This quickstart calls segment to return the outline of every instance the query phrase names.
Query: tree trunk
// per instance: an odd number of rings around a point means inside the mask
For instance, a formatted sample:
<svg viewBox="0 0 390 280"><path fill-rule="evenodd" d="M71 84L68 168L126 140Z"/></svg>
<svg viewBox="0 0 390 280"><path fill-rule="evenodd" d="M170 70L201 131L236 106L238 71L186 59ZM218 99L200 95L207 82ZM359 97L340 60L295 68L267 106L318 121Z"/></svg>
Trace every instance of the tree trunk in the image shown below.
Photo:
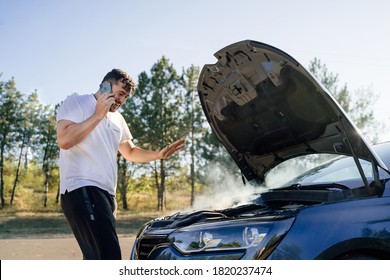
<svg viewBox="0 0 390 280"><path fill-rule="evenodd" d="M45 208L47 205L47 201L48 183L48 170L49 168L47 160L48 158L48 151L49 149L47 141L45 146L43 159L42 163L42 167L44 174L45 179L44 182L44 202L43 204Z"/></svg>
<svg viewBox="0 0 390 280"><path fill-rule="evenodd" d="M58 185L57 192L56 196L55 203L58 204L60 199L59 200L60 194L60 182Z"/></svg>
<svg viewBox="0 0 390 280"><path fill-rule="evenodd" d="M162 202L161 197L163 197L161 187L161 185L159 181L159 174L157 170L157 161L154 161L154 166L153 170L154 170L155 183L157 191L157 210L160 211L162 210L163 206Z"/></svg>
<svg viewBox="0 0 390 280"><path fill-rule="evenodd" d="M191 199L190 203L191 207L194 205L195 199L195 158L194 147L195 143L193 135L192 135L191 139L192 145L191 143L190 154L191 158L190 171L191 189Z"/></svg>
<svg viewBox="0 0 390 280"><path fill-rule="evenodd" d="M49 171L49 167L46 167L44 170L45 177L44 186L44 207L47 207L48 196L49 180L50 176Z"/></svg>
<svg viewBox="0 0 390 280"><path fill-rule="evenodd" d="M162 206L161 211L162 211L166 208L165 199L166 188L165 187L165 177L166 177L165 173L165 169L164 160L161 160L160 162L160 166L161 188L160 186L161 192L161 204Z"/></svg>
<svg viewBox="0 0 390 280"><path fill-rule="evenodd" d="M165 188L165 171L164 160L160 160L160 172L157 171L157 161L154 161L154 170L155 182L157 190L157 210L159 211L163 211L164 209ZM160 181L159 178L159 174L160 176Z"/></svg>
<svg viewBox="0 0 390 280"><path fill-rule="evenodd" d="M10 202L11 206L13 203L14 198L16 190L16 189L19 179L20 168L23 155L23 151L25 144L24 135L23 137L22 144L20 149L20 153L18 159L18 163L15 176L12 192Z"/></svg>
<svg viewBox="0 0 390 280"><path fill-rule="evenodd" d="M4 208L5 204L4 195L4 147L5 149L4 144L1 145L0 154L0 192L1 208Z"/></svg>
<svg viewBox="0 0 390 280"><path fill-rule="evenodd" d="M127 198L127 185L128 181L126 175L126 169L123 169L123 173L121 183L120 189L121 193L121 197L122 201L123 209L126 210L128 209Z"/></svg>
<svg viewBox="0 0 390 280"><path fill-rule="evenodd" d="M118 185L121 198L124 211L128 209L127 198L127 187L128 183L127 168L127 161L120 155L118 155L117 164L118 162L118 173L119 177L118 179L119 187Z"/></svg>

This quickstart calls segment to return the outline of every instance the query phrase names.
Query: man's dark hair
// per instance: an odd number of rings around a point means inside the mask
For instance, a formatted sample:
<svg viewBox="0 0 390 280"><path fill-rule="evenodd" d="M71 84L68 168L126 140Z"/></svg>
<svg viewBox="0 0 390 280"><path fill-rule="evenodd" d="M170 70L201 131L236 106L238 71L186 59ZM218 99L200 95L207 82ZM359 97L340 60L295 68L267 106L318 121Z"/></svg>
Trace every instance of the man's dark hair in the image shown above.
<svg viewBox="0 0 390 280"><path fill-rule="evenodd" d="M124 71L120 69L114 69L112 70L106 74L102 81L102 83L106 81L116 84L119 82L123 82L123 87L126 91L131 93L135 90L136 84L130 76Z"/></svg>

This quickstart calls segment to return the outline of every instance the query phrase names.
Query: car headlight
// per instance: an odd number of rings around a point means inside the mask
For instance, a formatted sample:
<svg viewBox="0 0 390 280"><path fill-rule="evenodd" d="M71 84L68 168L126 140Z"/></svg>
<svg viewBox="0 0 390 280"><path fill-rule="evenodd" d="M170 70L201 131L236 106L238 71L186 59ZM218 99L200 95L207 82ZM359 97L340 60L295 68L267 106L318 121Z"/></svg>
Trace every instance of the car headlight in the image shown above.
<svg viewBox="0 0 390 280"><path fill-rule="evenodd" d="M185 254L205 251L228 250L234 250L247 249L253 247L257 247L261 244L265 245L271 234L275 233L282 234L287 231L292 222L285 223L281 221L265 222L252 222L248 223L248 221L242 222L228 221L230 222L220 222L190 226L181 229L169 235L170 243L179 251Z"/></svg>

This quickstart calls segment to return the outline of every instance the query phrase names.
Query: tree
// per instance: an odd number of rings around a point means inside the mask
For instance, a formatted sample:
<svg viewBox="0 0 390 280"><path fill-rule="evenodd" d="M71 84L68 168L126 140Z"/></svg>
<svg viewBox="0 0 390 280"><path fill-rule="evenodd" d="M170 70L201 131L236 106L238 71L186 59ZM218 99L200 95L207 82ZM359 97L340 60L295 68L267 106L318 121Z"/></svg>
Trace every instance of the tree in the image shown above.
<svg viewBox="0 0 390 280"><path fill-rule="evenodd" d="M364 136L372 143L378 142L378 132L384 129L384 124L375 119L373 109L375 104L379 97L373 90L372 86L365 87L361 87L354 91L354 97L358 97L354 100L352 107L349 112L350 116L355 123L358 128L360 128Z"/></svg>
<svg viewBox="0 0 390 280"><path fill-rule="evenodd" d="M183 80L183 86L185 91L184 102L184 115L183 120L186 133L189 139L188 143L190 155L190 173L191 195L190 205L193 206L195 201L195 194L196 166L201 160L201 153L198 152L203 143L202 138L207 130L206 128L207 122L202 110L197 93L197 83L199 76L199 68L192 65L191 67L184 71Z"/></svg>
<svg viewBox="0 0 390 280"><path fill-rule="evenodd" d="M151 69L150 77L146 72L142 72L138 78L139 84L133 97L124 104L123 109L123 115L128 123L134 136L143 148L153 150L159 150L174 141L181 137L181 123L182 111L179 104L182 104L182 97L180 93L180 78L173 66L168 59L163 56ZM165 207L166 177L169 176L166 170L172 170L179 162L172 157L167 161L161 160L150 163L152 170L157 191L158 202L157 209L162 211Z"/></svg>
<svg viewBox="0 0 390 280"><path fill-rule="evenodd" d="M128 209L127 198L127 189L129 180L131 175L129 171L129 164L125 158L119 154L118 154L117 158L118 174L118 189L119 191L123 209L126 210Z"/></svg>
<svg viewBox="0 0 390 280"><path fill-rule="evenodd" d="M1 109L0 114L0 194L1 208L4 208L5 204L4 191L5 187L4 180L4 170L5 156L9 151L16 143L17 125L21 122L22 118L21 113L22 101L23 97L21 93L16 89L14 78L6 82L0 81L0 105Z"/></svg>
<svg viewBox="0 0 390 280"><path fill-rule="evenodd" d="M43 203L44 207L47 207L48 193L50 182L52 178L52 171L56 166L59 153L59 148L57 144L56 127L56 120L55 109L53 109L51 105L46 105L43 109L40 120L39 132L40 138L40 146L41 148L40 157L42 165L42 169L44 174L44 199ZM57 104L55 108L59 108Z"/></svg>
<svg viewBox="0 0 390 280"><path fill-rule="evenodd" d="M19 181L20 169L22 160L24 154L25 162L25 166L27 169L28 153L29 147L39 135L38 129L40 121L39 120L39 115L42 111L42 106L39 101L37 92L35 90L32 94L27 97L27 100L23 101L21 105L22 123L23 125L19 126L15 126L18 132L18 138L20 142L18 159L13 187L10 202L11 206L12 205L16 191L17 186Z"/></svg>
<svg viewBox="0 0 390 280"><path fill-rule="evenodd" d="M379 97L373 91L371 87L357 89L354 95L349 91L346 84L339 89L338 79L338 75L328 72L327 66L315 57L310 63L309 70L328 90L344 110L350 117L357 127L361 130L364 135L370 142L375 143L378 139L378 135L374 132L383 126L379 122L374 119L373 106ZM375 133L368 133L373 132Z"/></svg>

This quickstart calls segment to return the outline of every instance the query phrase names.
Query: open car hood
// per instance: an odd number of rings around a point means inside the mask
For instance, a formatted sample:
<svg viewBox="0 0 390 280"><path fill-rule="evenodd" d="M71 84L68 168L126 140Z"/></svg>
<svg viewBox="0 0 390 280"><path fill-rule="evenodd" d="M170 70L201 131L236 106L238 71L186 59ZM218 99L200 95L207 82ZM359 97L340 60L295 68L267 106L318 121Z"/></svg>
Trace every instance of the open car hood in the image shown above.
<svg viewBox="0 0 390 280"><path fill-rule="evenodd" d="M214 133L236 162L247 180L262 182L266 173L280 163L288 159L307 154L324 153L341 154L364 159L372 162L374 166L387 169L343 110L324 87L301 65L292 57L280 50L269 45L249 40L233 43L214 54L218 61L214 64L206 64L201 71L198 84L198 92L203 109Z"/></svg>

